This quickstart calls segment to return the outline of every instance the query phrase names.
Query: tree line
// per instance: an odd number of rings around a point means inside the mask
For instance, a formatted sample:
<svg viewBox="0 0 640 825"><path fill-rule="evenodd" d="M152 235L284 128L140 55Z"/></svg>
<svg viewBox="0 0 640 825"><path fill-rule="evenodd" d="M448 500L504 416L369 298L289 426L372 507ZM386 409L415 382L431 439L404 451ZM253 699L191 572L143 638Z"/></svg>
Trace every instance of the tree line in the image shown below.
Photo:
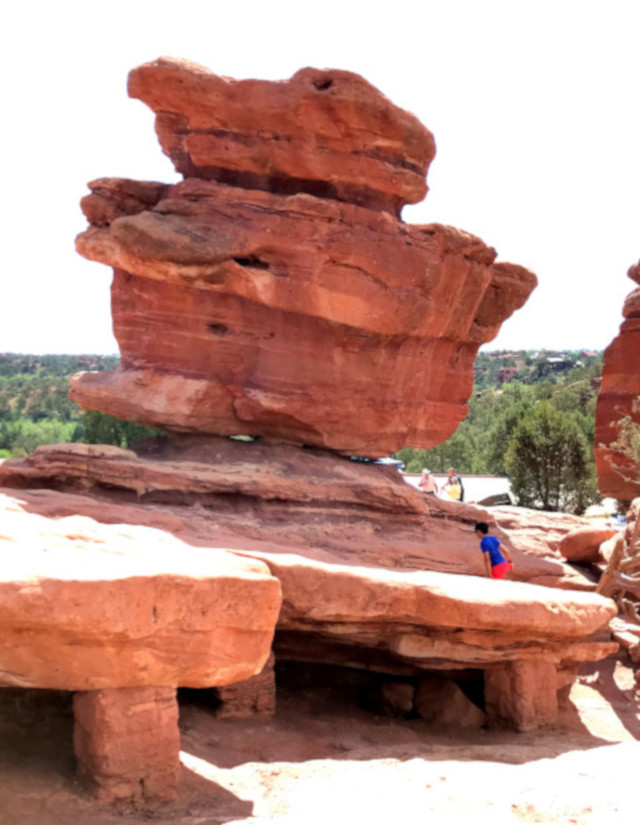
<svg viewBox="0 0 640 825"><path fill-rule="evenodd" d="M130 446L159 432L134 423L124 422L101 413L85 411L68 397L70 376L76 372L87 370L98 371L115 369L119 362L118 356L79 355L46 355L0 354L0 458L23 457L34 451L37 446L65 442L104 443L125 447Z"/></svg>
<svg viewBox="0 0 640 825"><path fill-rule="evenodd" d="M599 498L593 453L596 403L602 368L602 356L592 356L565 370L550 370L541 381L527 383L515 378L500 384L486 385L486 373L476 385L469 403L469 413L452 437L431 450L404 448L395 455L406 464L407 472L420 472L424 467L441 474L452 466L461 474L509 475L513 492L520 506L580 513Z"/></svg>

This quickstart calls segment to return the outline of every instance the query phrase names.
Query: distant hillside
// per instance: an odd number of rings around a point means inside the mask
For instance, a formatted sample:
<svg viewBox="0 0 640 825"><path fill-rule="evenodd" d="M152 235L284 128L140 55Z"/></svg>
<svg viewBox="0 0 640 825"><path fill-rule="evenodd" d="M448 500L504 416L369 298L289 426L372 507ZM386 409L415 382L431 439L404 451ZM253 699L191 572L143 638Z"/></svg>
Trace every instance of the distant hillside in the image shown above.
<svg viewBox="0 0 640 825"><path fill-rule="evenodd" d="M594 350L566 351L536 350L511 350L507 351L481 352L477 357L474 366L476 388L481 389L493 386L497 387L514 380L527 384L535 383L547 379L554 381L566 376L571 370L602 363L602 353Z"/></svg>
<svg viewBox="0 0 640 825"><path fill-rule="evenodd" d="M153 433L140 425L121 422L99 413L86 412L68 398L70 375L83 370L101 371L117 368L119 356L87 355L37 355L0 353L0 458L26 455L42 444L82 441L93 443L108 443L127 446Z"/></svg>

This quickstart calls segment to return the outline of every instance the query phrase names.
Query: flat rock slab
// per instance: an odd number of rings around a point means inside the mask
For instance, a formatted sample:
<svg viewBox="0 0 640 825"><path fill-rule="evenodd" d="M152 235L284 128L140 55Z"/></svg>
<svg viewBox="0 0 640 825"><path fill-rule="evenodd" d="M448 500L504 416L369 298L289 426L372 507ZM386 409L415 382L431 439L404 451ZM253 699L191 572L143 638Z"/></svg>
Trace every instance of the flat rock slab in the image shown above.
<svg viewBox="0 0 640 825"><path fill-rule="evenodd" d="M264 563L219 550L215 552L194 548L158 529L126 525L104 525L83 516L51 519L30 513L19 498L2 495L0 499L1 514L0 543L0 685L77 690L148 686L201 687L221 685L249 678L260 671L268 658L281 601L280 586Z"/></svg>
<svg viewBox="0 0 640 825"><path fill-rule="evenodd" d="M384 650L386 658L425 667L480 666L534 657L559 663L602 658L614 649L606 627L617 609L612 601L591 593L566 591L517 582L497 582L482 577L364 565L354 557L333 563L331 554L321 554L259 542L236 542L234 555L212 543L197 549L161 531L142 527L100 524L84 516L53 520L26 513L43 495L49 515L65 505L65 495L60 493L8 491L4 498L6 547L18 541L21 549L5 565L0 593L0 627L5 628L2 645L6 683L82 689L149 684L192 686L219 685L250 677L263 666L277 619L284 648L294 655L314 656L324 643L337 643L344 650ZM74 496L68 506L84 505L98 516L103 504L87 497ZM158 505L145 508L128 507L121 515L143 510L149 523L164 516ZM278 617L280 585L284 604Z"/></svg>

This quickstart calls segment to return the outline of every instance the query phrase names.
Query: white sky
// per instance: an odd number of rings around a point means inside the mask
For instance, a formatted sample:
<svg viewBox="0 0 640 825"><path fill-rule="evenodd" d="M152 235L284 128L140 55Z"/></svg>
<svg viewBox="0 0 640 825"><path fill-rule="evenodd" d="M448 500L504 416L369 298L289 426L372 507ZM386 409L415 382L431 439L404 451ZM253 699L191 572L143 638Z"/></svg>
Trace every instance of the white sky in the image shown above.
<svg viewBox="0 0 640 825"><path fill-rule="evenodd" d="M529 266L541 282L524 309L514 316L488 348L604 348L617 333L624 296L634 287L625 271L640 258L640 143L639 59L640 3L634 0L427 0L386 2L277 0L135 0L32 2L21 0L0 13L3 41L0 59L4 89L1 134L3 283L0 316L0 352L118 352L111 330L108 268L79 258L72 240L86 225L78 205L89 180L108 175L167 181L178 179L155 139L152 114L143 104L126 97L126 76L130 68L160 56L186 57L227 76L283 79L305 65L358 71L397 104L415 113L436 136L437 154L427 179L431 190L423 204L405 209L403 218L411 223L445 222L473 232L498 250L500 259Z"/></svg>

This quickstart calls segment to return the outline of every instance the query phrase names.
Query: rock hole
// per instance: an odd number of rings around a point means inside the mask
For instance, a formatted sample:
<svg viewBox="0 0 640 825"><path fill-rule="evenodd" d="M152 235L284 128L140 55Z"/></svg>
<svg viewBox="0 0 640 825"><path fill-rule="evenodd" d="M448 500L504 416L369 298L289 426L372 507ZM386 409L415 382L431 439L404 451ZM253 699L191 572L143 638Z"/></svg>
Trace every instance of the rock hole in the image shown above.
<svg viewBox="0 0 640 825"><path fill-rule="evenodd" d="M320 78L313 81L314 87L319 91L325 91L332 87L334 81L330 78L326 78L320 79Z"/></svg>
<svg viewBox="0 0 640 825"><path fill-rule="evenodd" d="M219 336L223 336L227 334L229 330L227 326L223 324L217 323L208 323L207 327L212 334Z"/></svg>
<svg viewBox="0 0 640 825"><path fill-rule="evenodd" d="M197 689L191 688L178 688L177 695L181 720L189 715L188 708L196 708L203 709L207 711L214 712L220 707L221 703L220 697L217 688L211 688Z"/></svg>
<svg viewBox="0 0 640 825"><path fill-rule="evenodd" d="M269 270L270 264L267 262L262 260L256 256L250 255L252 256L235 258L233 260L241 266L246 267L265 270Z"/></svg>

